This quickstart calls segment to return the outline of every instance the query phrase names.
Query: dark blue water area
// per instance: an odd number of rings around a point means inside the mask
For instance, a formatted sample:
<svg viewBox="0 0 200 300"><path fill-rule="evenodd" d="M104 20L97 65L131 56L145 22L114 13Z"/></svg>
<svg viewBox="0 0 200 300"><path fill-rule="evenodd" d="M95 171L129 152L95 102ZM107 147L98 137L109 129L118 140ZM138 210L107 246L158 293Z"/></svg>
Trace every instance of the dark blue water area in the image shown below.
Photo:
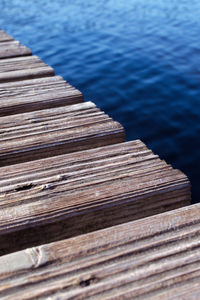
<svg viewBox="0 0 200 300"><path fill-rule="evenodd" d="M48 64L54 67L56 74L62 75L66 80L82 91L86 100L92 100L102 109L116 120L122 123L126 130L128 140L141 139L157 154L175 167L180 169L187 174L192 183L193 197L193 203L200 200L200 95L200 0L194 0L97 0L53 0L49 1L39 0L0 0L0 27L29 47Z"/></svg>

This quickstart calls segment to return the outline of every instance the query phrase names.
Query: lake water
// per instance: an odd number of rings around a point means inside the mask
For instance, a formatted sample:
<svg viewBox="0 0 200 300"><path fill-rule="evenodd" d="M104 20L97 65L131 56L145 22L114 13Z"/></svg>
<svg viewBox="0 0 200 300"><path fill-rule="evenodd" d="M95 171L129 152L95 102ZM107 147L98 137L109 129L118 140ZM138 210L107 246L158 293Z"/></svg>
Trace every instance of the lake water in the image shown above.
<svg viewBox="0 0 200 300"><path fill-rule="evenodd" d="M54 67L56 74L60 74L69 82L83 92L86 100L92 100L104 111L123 124L126 130L128 140L140 138L157 154L175 167L180 169L186 173L191 181L193 192L193 202L199 201L200 197L200 81L200 0L194 0L97 0L53 0L49 1L39 0L0 0L0 27L29 47L47 63Z"/></svg>

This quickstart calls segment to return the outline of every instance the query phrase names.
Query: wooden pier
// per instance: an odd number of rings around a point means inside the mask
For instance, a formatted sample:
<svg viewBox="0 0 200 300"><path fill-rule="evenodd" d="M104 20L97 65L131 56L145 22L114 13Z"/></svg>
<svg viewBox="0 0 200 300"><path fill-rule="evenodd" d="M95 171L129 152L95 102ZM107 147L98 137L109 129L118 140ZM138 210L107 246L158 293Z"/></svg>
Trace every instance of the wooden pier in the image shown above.
<svg viewBox="0 0 200 300"><path fill-rule="evenodd" d="M83 102L83 94L59 76L54 76L54 70L37 57L32 55L31 50L9 36L4 31L0 31L0 214L0 299L195 299L200 298L199 259L199 231L198 227L200 208L199 204L190 206L190 184L186 176L179 170L175 170L151 151L140 140L125 142L125 133L123 127L103 112L92 102Z"/></svg>
<svg viewBox="0 0 200 300"><path fill-rule="evenodd" d="M18 300L25 299L104 299L108 300L129 299L146 299L150 300L167 299L200 299L200 205L197 204L136 221L127 223L73 238L20 251L0 258L0 283L1 299L14 299Z"/></svg>

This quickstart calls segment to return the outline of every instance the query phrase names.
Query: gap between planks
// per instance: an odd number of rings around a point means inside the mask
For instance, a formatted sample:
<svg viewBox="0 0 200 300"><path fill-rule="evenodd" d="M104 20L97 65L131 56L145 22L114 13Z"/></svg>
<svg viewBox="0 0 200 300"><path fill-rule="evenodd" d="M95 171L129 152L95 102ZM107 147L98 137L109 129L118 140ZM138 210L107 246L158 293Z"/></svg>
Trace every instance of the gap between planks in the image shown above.
<svg viewBox="0 0 200 300"><path fill-rule="evenodd" d="M0 168L0 225L0 253L3 254L35 245L65 238L144 217L186 205L190 203L190 183L184 174L162 161L140 141L134 141L64 155L27 163Z"/></svg>
<svg viewBox="0 0 200 300"><path fill-rule="evenodd" d="M101 300L135 299L149 300L168 299L200 299L200 265L199 261L200 255L200 203L151 217L123 224L58 242L39 246L4 256L0 258L0 281L1 299L36 299L76 299Z"/></svg>

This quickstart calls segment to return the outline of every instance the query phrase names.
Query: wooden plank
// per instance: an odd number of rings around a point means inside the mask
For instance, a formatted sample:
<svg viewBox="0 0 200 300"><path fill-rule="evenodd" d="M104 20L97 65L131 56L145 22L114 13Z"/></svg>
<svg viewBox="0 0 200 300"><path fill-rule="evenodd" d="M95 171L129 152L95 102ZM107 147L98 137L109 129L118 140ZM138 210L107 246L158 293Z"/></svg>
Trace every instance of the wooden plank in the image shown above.
<svg viewBox="0 0 200 300"><path fill-rule="evenodd" d="M1 299L43 299L94 299L110 300L127 299L200 299L200 293L200 203L162 214L102 230L70 239L36 247L4 256L0 258L0 281Z"/></svg>
<svg viewBox="0 0 200 300"><path fill-rule="evenodd" d="M12 40L14 39L5 32L6 31L0 30L0 31L0 42L14 41Z"/></svg>
<svg viewBox="0 0 200 300"><path fill-rule="evenodd" d="M42 78L37 79L5 83L0 84L0 117L15 114L56 107L74 104L79 103L83 101L83 97L80 91L76 89L69 84L59 76L54 76L50 77Z"/></svg>
<svg viewBox="0 0 200 300"><path fill-rule="evenodd" d="M101 111L92 102L88 102L57 108L49 109L10 116L0 118L0 166L23 162L71 152L78 151L95 147L124 141L124 131L122 127L119 123L115 122Z"/></svg>
<svg viewBox="0 0 200 300"><path fill-rule="evenodd" d="M30 79L43 77L52 76L54 75L54 72L52 68L47 65L36 56L26 56L24 57L20 57L5 59L1 59L0 62L0 83L14 81Z"/></svg>
<svg viewBox="0 0 200 300"><path fill-rule="evenodd" d="M172 209L189 204L190 198L190 187L186 176L179 171L174 169L156 156L140 141L135 141L65 155L12 166L0 169L0 250L1 254L40 244L57 240L136 219ZM107 143L110 138L106 137Z"/></svg>
<svg viewBox="0 0 200 300"><path fill-rule="evenodd" d="M23 45L18 41L10 41L6 42L1 42L0 45L0 59L7 58L17 57L21 56L32 55L32 54L31 50Z"/></svg>

